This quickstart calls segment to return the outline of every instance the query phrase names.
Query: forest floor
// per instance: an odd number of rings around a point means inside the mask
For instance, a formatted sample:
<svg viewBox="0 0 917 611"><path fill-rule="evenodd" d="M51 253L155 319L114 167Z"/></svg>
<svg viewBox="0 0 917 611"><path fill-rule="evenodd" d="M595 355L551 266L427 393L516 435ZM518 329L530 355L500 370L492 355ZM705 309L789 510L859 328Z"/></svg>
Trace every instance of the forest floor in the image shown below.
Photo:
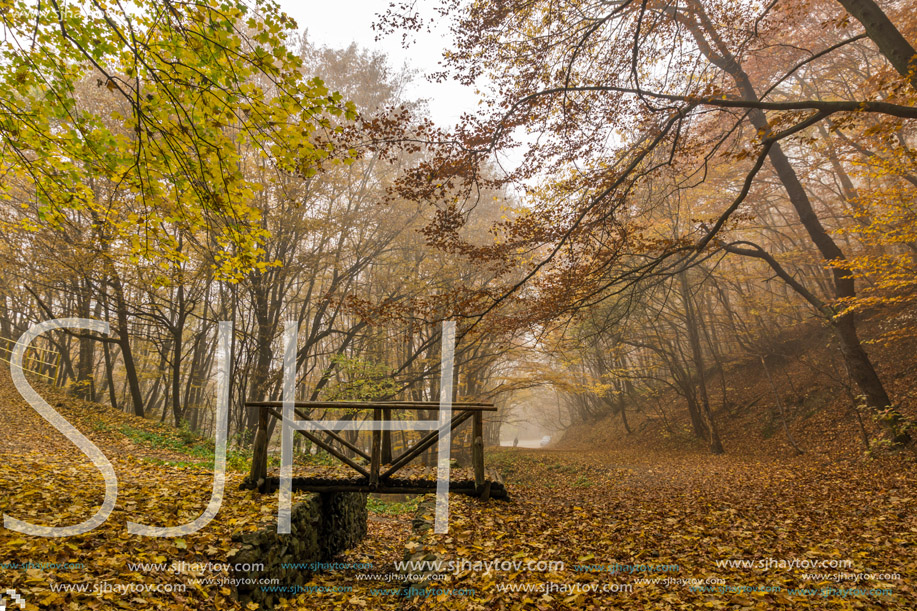
<svg viewBox="0 0 917 611"><path fill-rule="evenodd" d="M483 502L453 495L447 535L413 535L411 520L416 503L372 502L368 537L340 561L372 564L372 571L344 570L315 574L310 584L324 589L298 595L280 609L917 609L917 459L909 452L836 459L820 454L759 456L739 448L723 456L712 456L689 444L663 451L637 444L609 444L602 450L496 450L486 457L504 475L512 500ZM105 452L120 479L117 506L106 523L88 534L62 538L32 537L0 528L0 590L15 589L32 609L251 609L235 601L231 587L207 583L227 576L208 565L192 571L151 570L140 563L227 563L235 550L230 536L276 517L276 496L238 490L245 471L242 457L231 455L224 502L217 518L198 533L182 538L147 538L127 534L126 521L170 526L191 521L205 509L212 484L207 452L169 428L42 388L50 403ZM28 407L13 389L6 372L0 377L0 513L46 526L74 524L92 515L101 503L104 487L100 474L76 448ZM397 563L416 550L433 553L445 563L435 578L415 587L416 596L398 595ZM185 587L184 592L124 592L126 587L141 584Z"/></svg>

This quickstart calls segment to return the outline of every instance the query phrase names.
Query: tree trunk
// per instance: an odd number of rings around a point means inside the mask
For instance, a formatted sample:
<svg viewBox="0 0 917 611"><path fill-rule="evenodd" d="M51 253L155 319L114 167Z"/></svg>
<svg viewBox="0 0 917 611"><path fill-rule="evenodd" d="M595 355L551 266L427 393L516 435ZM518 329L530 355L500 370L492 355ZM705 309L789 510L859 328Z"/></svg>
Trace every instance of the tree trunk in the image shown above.
<svg viewBox="0 0 917 611"><path fill-rule="evenodd" d="M629 377L623 377L621 385L621 395L619 399L619 406L622 423L627 434L631 434L632 430L628 422L626 412L628 400L633 398L634 389L633 384ZM619 359L619 366L622 372L627 370L627 361L622 355Z"/></svg>
<svg viewBox="0 0 917 611"><path fill-rule="evenodd" d="M267 280L262 274L253 278L251 290L254 313L257 328L255 340L256 346L255 368L251 373L251 382L249 388L249 401L259 401L267 399L270 371L273 358L272 345L277 329L277 316L275 304L269 302L269 291L267 287ZM258 426L260 415L260 410L253 408L248 408L246 415L246 429L253 431Z"/></svg>
<svg viewBox="0 0 917 611"><path fill-rule="evenodd" d="M678 275L684 304L687 330L696 372L696 376L703 413L706 421L710 451L714 454L723 454L724 451L716 423L710 408L709 399L707 391L705 368L698 328L698 322L692 297L687 280L687 272L683 271Z"/></svg>
<svg viewBox="0 0 917 611"><path fill-rule="evenodd" d="M79 354L77 363L76 380L74 387L74 394L78 397L85 400L93 400L94 394L93 368L94 364L94 348L95 340L87 332L80 336L78 343ZM91 311L91 300L86 279L81 279L77 290L78 308L78 317L90 319Z"/></svg>
<svg viewBox="0 0 917 611"><path fill-rule="evenodd" d="M688 405L688 409L695 437L701 440L708 440L708 431L694 393L693 387L686 394L686 398Z"/></svg>
<svg viewBox="0 0 917 611"><path fill-rule="evenodd" d="M876 45L881 53L885 56L895 69L901 75L917 90L917 51L907 40L890 20L883 10L872 0L837 0L849 14L859 21L864 27L867 35Z"/></svg>
<svg viewBox="0 0 917 611"><path fill-rule="evenodd" d="M110 348L108 342L103 342L103 350L105 365L109 398L112 408L119 409L117 401L113 375L113 360L110 353Z"/></svg>
<svg viewBox="0 0 917 611"><path fill-rule="evenodd" d="M856 296L853 276L844 264L845 255L824 228L814 211L809 198L795 171L779 144L775 142L767 155L803 226L823 258L832 265L835 298L848 299ZM831 319L840 342L843 356L851 377L865 398L869 407L889 429L896 443L907 443L911 437L900 428L902 417L890 408L891 402L868 356L860 343L853 314L848 313ZM696 1L693 5L699 23L689 20L684 23L692 32L702 53L715 65L732 77L743 98L757 101L757 95L747 74L722 41L700 5ZM766 136L772 131L764 112L759 109L749 109L748 116L753 126ZM869 0L839 0L842 4L863 5L874 4ZM716 50L712 48L703 31L707 32ZM909 59L914 53L911 47Z"/></svg>
<svg viewBox="0 0 917 611"><path fill-rule="evenodd" d="M785 408L782 399L774 382L767 366L766 361L763 355L759 355L760 360L773 395L775 400L776 406L781 420L782 426L788 441L794 449L797 455L805 453L798 444L790 431Z"/></svg>
<svg viewBox="0 0 917 611"><path fill-rule="evenodd" d="M183 346L183 334L185 323L185 311L184 288L182 284L177 287L177 321L172 329L173 335L173 347L171 384L172 412L175 426L180 427L183 414L181 399L181 366Z"/></svg>
<svg viewBox="0 0 917 611"><path fill-rule="evenodd" d="M134 416L144 417L144 405L138 376L130 344L127 306L124 296L122 283L118 277L114 275L112 282L116 299L116 314L119 337L119 344L125 366L126 378L132 402Z"/></svg>

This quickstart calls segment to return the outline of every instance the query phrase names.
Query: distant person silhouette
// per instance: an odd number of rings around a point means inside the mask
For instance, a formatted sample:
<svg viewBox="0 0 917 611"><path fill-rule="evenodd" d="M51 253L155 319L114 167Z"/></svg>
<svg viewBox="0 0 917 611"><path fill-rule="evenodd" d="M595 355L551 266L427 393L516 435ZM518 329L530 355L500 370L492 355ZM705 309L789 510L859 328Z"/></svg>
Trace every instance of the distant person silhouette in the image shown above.
<svg viewBox="0 0 917 611"><path fill-rule="evenodd" d="M518 446L519 440L517 435L514 439L513 444L513 446L514 448Z"/></svg>

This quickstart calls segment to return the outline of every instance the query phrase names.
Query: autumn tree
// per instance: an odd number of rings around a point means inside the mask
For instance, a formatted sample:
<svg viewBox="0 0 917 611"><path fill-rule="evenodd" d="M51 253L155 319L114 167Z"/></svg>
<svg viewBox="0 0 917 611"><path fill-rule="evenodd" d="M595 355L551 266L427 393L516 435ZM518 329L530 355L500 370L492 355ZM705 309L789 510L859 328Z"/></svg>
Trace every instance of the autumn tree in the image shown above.
<svg viewBox="0 0 917 611"><path fill-rule="evenodd" d="M503 226L502 249L476 250L475 256L506 259L519 250L533 251L539 243L550 247L530 265L525 282L509 284L504 295L534 284L547 299L546 313L589 303L615 287L688 265L711 248L760 259L832 323L850 376L874 413L886 424L897 443L910 438L859 338L854 314L841 304L856 297L854 274L845 254L812 203L810 191L784 148L795 146L813 127L856 117L917 118L908 96L912 75L908 58L914 51L888 16L872 3L848 3L855 18L863 20L864 35L835 3L824 2L804 11L795 5L743 5L700 0L677 5L664 2L587 3L570 6L536 2L462 5L444 2L440 9L454 18L454 47L446 54L444 77L451 75L470 85L485 76L487 112L466 119L459 132L461 144L410 176L416 186L424 175L435 177L435 183L473 182L469 165L491 153L516 147L522 133L537 134L537 144L525 147L521 162L502 179L529 191L530 213ZM831 295L819 299L763 249L730 238L729 232L763 176L774 172L805 235L832 273ZM647 232L636 202L648 183L675 172L678 197L690 197L725 158L732 160L734 187L709 196L701 213L676 236ZM821 99L789 86L800 68L829 61L866 35L889 62L868 87L851 85L848 97ZM390 29L420 27L424 21L406 4L389 12L384 22ZM790 38L830 27L842 38L809 51ZM449 247L462 252L460 240L454 239ZM439 224L448 229L453 215Z"/></svg>

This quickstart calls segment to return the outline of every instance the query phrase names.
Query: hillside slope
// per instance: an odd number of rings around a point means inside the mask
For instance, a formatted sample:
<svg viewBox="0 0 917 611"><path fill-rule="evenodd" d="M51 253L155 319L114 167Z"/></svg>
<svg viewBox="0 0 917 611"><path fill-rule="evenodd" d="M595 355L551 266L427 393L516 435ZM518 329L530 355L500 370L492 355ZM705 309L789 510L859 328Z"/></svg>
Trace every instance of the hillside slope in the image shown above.
<svg viewBox="0 0 917 611"><path fill-rule="evenodd" d="M784 418L790 434L803 452L841 458L861 458L866 450L866 438L874 450L882 432L866 409L856 407L857 401L830 330L814 325L803 333L795 333L776 340L766 361L770 380L759 358L750 355L725 365L725 384L717 368L707 371L708 393L726 453L744 456L790 456L796 453L784 429ZM634 433L627 434L618 414L608 414L596 422L583 423L567 429L558 447L569 449L645 448L674 453L704 451L705 446L691 435L685 399L671 390L654 400L636 397L628 401L628 421ZM888 391L906 416L917 421L917 338L904 338L891 342L868 342L866 346ZM876 338L881 330L877 323L863 324L863 337ZM785 407L782 416L776 395Z"/></svg>

